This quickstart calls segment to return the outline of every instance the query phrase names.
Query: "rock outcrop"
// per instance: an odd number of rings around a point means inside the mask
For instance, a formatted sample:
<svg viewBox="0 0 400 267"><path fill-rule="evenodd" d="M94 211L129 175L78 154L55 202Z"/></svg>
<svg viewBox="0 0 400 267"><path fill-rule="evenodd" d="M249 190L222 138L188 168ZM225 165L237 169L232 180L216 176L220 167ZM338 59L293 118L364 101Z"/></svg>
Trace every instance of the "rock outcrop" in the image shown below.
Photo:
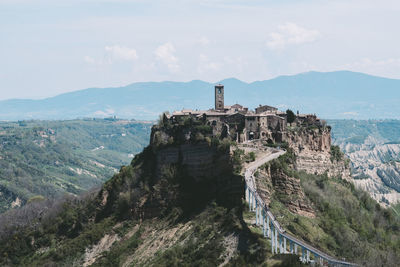
<svg viewBox="0 0 400 267"><path fill-rule="evenodd" d="M189 212L197 208L201 209L205 204L215 201L222 206L231 207L240 204L244 189L242 176L234 174L230 150L230 141L213 138L211 143L210 136L199 136L198 132L189 126L175 125L169 128L156 126L152 129L150 145L139 155L135 157L129 167L123 167L118 175L132 177L124 180L115 179L115 184L110 184L101 194L100 203L104 212L101 216L105 216L112 211L112 207L116 205L115 202L125 202L129 203L130 214L139 219L144 219L156 217L172 207L180 207L185 211ZM119 181L124 184L117 184ZM183 129L175 129L181 127Z"/></svg>
<svg viewBox="0 0 400 267"><path fill-rule="evenodd" d="M331 133L329 127L311 128L302 127L295 129L291 129L288 133L287 139L289 147L293 150L296 156L296 169L305 171L305 172L313 174L321 174L326 173L331 177L341 177L345 179L350 179L350 169L345 160L337 160L332 158L331 151Z"/></svg>
<svg viewBox="0 0 400 267"><path fill-rule="evenodd" d="M300 179L286 175L283 171L271 172L270 166L266 166L268 168L259 170L256 176L256 180L258 191L260 195L264 200L267 205L269 205L271 201L271 196L276 193L278 197L285 205L291 212L301 215L313 218L315 217L315 212L306 198L303 190L300 183Z"/></svg>

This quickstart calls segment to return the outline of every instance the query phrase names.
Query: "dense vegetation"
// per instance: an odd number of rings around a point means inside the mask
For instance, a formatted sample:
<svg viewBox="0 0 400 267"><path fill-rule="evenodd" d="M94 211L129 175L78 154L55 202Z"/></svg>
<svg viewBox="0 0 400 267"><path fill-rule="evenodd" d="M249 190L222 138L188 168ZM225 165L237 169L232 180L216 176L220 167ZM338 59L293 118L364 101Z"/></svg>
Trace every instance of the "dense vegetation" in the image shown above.
<svg viewBox="0 0 400 267"><path fill-rule="evenodd" d="M148 142L151 124L109 119L88 119L86 120L56 121L34 121L4 122L0 123L0 213L10 208L12 204L18 206L17 197L22 205L33 197L42 196L49 198L59 197L65 193L78 194L94 186L100 185L109 178L123 165L129 163L133 155L139 152Z"/></svg>
<svg viewBox="0 0 400 267"><path fill-rule="evenodd" d="M307 198L311 203L317 218L309 218L291 213L284 207L286 200L284 195L276 194L272 196L271 208L277 218L284 218L281 222L285 228L295 235L333 255L360 263L364 266L397 266L400 253L400 217L391 209L384 209L365 192L354 188L353 184L339 178L329 178L325 175L313 175L293 170L293 158L289 153L270 163L273 168L281 170L290 176L300 179L302 187Z"/></svg>

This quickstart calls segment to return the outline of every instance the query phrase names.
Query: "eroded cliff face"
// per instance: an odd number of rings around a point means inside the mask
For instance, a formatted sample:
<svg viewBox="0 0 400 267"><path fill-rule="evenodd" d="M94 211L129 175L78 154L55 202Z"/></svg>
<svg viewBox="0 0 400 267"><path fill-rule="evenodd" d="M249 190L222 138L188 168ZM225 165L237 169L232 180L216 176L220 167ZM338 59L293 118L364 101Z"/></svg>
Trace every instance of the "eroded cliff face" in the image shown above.
<svg viewBox="0 0 400 267"><path fill-rule="evenodd" d="M332 159L331 153L331 133L329 127L313 128L304 128L290 129L287 135L288 146L292 148L296 156L296 169L304 171L311 174L321 174L326 173L331 177L341 177L345 179L350 179L350 169L347 165L345 159L339 160Z"/></svg>
<svg viewBox="0 0 400 267"><path fill-rule="evenodd" d="M385 141L369 136L364 141L364 143L360 144L346 143L342 140L336 140L336 142L351 160L353 179L354 184L358 187L369 192L374 199L383 204L395 203L400 202L400 144L384 144Z"/></svg>
<svg viewBox="0 0 400 267"><path fill-rule="evenodd" d="M230 143L217 139L212 140L203 134L200 136L195 129L188 127L179 129L160 127L155 126L152 130L150 145L132 161L131 166L122 168L120 173L121 179L112 179L120 184L110 184L110 189L102 192L101 204L106 213L111 211L112 207L116 202L127 199L130 207L130 214L141 219L151 218L159 215L172 207L180 207L185 211L191 212L197 208L200 209L214 200L219 204L228 207L240 204L244 189L242 177L233 173L233 169L230 151ZM119 192L117 196L115 192Z"/></svg>
<svg viewBox="0 0 400 267"><path fill-rule="evenodd" d="M282 200L286 207L292 212L296 214L313 218L315 217L315 212L309 202L306 198L303 190L300 184L300 179L286 175L283 171L271 172L270 166L267 167L259 170L256 176L256 180L258 191L260 195L264 200L267 205L269 205L271 201L271 196L274 194L278 194L278 198Z"/></svg>

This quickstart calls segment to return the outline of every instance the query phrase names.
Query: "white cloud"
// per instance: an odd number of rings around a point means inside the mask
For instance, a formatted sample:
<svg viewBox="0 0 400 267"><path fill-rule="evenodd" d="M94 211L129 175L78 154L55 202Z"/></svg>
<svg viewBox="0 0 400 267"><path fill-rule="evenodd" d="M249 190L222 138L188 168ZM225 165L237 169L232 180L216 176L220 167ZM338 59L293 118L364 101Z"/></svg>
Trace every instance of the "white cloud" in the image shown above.
<svg viewBox="0 0 400 267"><path fill-rule="evenodd" d="M154 53L156 55L157 59L164 63L168 68L171 72L178 72L180 68L178 61L179 61L177 57L175 55L175 48L172 43L169 42L162 45L158 46Z"/></svg>
<svg viewBox="0 0 400 267"><path fill-rule="evenodd" d="M282 49L289 45L296 44L300 44L313 42L317 40L320 34L317 30L307 29L297 25L293 23L286 23L279 26L277 32L273 32L269 34L269 39L266 44L268 48L273 50Z"/></svg>
<svg viewBox="0 0 400 267"><path fill-rule="evenodd" d="M348 64L344 66L347 67L360 68L369 67L388 66L394 66L392 67L399 66L400 66L400 58L389 58L385 59L375 60L368 58L362 58L361 60L351 63L353 64Z"/></svg>
<svg viewBox="0 0 400 267"><path fill-rule="evenodd" d="M111 46L105 46L104 49L104 54L103 59L98 60L90 56L85 56L84 59L85 62L92 65L103 65L110 64L116 61L133 61L137 59L138 57L136 50L132 48L130 48L123 46L118 45L115 45Z"/></svg>
<svg viewBox="0 0 400 267"><path fill-rule="evenodd" d="M93 58L89 56L85 56L84 59L85 62L89 64L97 64L96 60Z"/></svg>
<svg viewBox="0 0 400 267"><path fill-rule="evenodd" d="M137 59L138 58L137 53L135 49L117 45L112 45L114 46L106 46L105 49L106 55L109 56L112 61L117 60L121 60L132 61Z"/></svg>
<svg viewBox="0 0 400 267"><path fill-rule="evenodd" d="M222 65L220 63L211 61L210 60L207 55L201 54L199 56L199 60L198 71L200 74L205 73L209 71L218 71L220 70Z"/></svg>
<svg viewBox="0 0 400 267"><path fill-rule="evenodd" d="M207 37L204 36L202 37L198 40L198 43L204 46L208 46L211 42Z"/></svg>
<svg viewBox="0 0 400 267"><path fill-rule="evenodd" d="M99 110L93 113L93 115L98 116L104 117L111 116L115 114L115 110L114 110L110 108L109 108L105 110Z"/></svg>
<svg viewBox="0 0 400 267"><path fill-rule="evenodd" d="M359 114L359 113L351 111L347 111L349 112L345 112L341 113L341 115L348 116L358 116Z"/></svg>

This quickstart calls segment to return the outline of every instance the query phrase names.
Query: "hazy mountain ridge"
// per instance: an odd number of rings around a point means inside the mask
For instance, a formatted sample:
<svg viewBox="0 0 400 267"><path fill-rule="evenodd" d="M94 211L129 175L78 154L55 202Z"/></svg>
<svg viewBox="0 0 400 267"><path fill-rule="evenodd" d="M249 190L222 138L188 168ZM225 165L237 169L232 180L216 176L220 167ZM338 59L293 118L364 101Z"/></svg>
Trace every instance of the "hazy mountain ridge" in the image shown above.
<svg viewBox="0 0 400 267"><path fill-rule="evenodd" d="M397 120L367 121L341 120L329 121L332 127L334 143L340 146L343 151L347 154L352 163L352 171L355 184L366 191L370 192L371 196L378 201L386 203L395 203L400 201L400 125L400 121Z"/></svg>
<svg viewBox="0 0 400 267"><path fill-rule="evenodd" d="M290 108L306 113L317 113L324 118L355 118L359 119L378 118L400 118L400 80L390 79L347 71L326 72L310 72L289 76L281 76L273 79L248 83L232 78L220 81L225 87L225 104L239 103L253 108L261 103L267 103L283 109ZM213 83L195 80L188 82L146 82L134 83L123 87L109 88L91 88L64 94L41 100L20 100L16 99L0 101L0 120L16 120L33 118L38 119L73 119L79 117L106 117L115 115L122 118L155 119L162 111L170 111L193 107L200 109L207 109L211 107L213 102Z"/></svg>

